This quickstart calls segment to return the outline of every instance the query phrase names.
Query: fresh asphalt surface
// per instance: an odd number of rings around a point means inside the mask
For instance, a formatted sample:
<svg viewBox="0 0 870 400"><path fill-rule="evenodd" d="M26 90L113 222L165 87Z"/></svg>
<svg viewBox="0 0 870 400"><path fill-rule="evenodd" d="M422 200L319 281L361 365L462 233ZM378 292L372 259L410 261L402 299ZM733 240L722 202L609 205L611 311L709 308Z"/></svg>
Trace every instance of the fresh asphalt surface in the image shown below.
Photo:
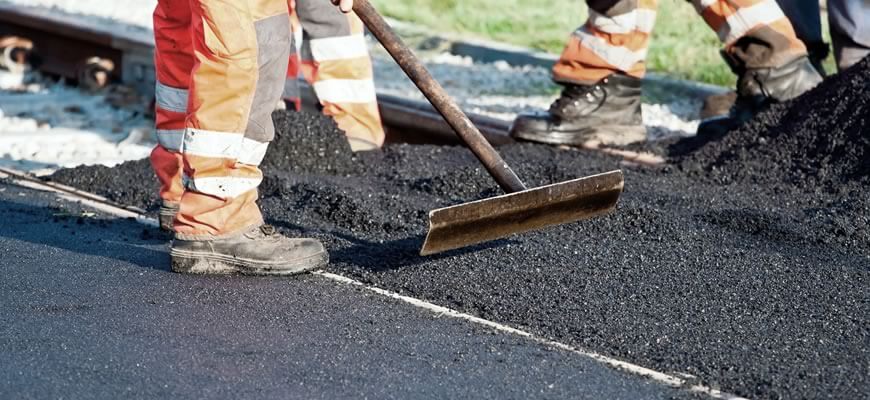
<svg viewBox="0 0 870 400"><path fill-rule="evenodd" d="M131 221L94 215L77 204L57 199L54 195L0 182L0 274L0 398L522 398L657 399L688 398L694 395L603 366L587 357L547 347L531 340L486 329L458 319L445 317L360 289L315 276L291 278L201 277L171 274L165 240L155 237L156 231Z"/></svg>

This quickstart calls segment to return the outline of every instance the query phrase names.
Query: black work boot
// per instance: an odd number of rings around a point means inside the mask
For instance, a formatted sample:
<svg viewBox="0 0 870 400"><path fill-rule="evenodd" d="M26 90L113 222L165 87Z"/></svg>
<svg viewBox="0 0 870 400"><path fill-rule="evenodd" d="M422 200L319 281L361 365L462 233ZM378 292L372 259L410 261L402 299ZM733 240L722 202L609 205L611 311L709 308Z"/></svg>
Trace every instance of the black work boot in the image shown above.
<svg viewBox="0 0 870 400"><path fill-rule="evenodd" d="M249 275L292 275L324 267L328 262L328 254L323 246L318 240L306 238L288 238L277 232L275 228L269 225L259 225L241 232L225 236L204 238L177 234L171 246L171 264L173 272L196 274L226 274L239 273Z"/></svg>
<svg viewBox="0 0 870 400"><path fill-rule="evenodd" d="M160 230L169 233L173 232L174 220L179 210L179 203L163 201L159 209L158 215L158 219Z"/></svg>
<svg viewBox="0 0 870 400"><path fill-rule="evenodd" d="M541 143L595 147L599 145L622 145L646 140L646 133L641 114L641 80L621 74L613 74L592 85L565 84L561 95L550 107L548 113L520 114L512 125L510 133L513 138Z"/></svg>
<svg viewBox="0 0 870 400"><path fill-rule="evenodd" d="M780 67L776 68L739 69L732 66L735 72L740 72L737 85L737 97L727 116L713 117L702 122L698 128L698 135L721 135L739 127L771 104L788 100L799 96L813 88L823 80L822 76L814 67L808 57L802 56Z"/></svg>
<svg viewBox="0 0 870 400"><path fill-rule="evenodd" d="M738 96L736 91L731 91L724 93L711 95L705 98L699 117L703 120L719 117L728 116L732 108L736 104ZM808 58L810 62L823 79L827 75L823 63L830 53L828 44L824 42L814 42L812 43L805 43L808 50ZM723 53L723 57L727 60L728 56Z"/></svg>

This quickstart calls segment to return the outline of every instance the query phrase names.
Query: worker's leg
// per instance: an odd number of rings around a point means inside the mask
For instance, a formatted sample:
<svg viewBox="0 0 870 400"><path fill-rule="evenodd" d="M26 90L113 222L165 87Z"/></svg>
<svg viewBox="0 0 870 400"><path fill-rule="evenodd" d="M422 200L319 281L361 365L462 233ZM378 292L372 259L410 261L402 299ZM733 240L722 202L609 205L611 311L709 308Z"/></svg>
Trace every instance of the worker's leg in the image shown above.
<svg viewBox="0 0 870 400"><path fill-rule="evenodd" d="M737 94L770 97L778 101L786 100L798 96L821 81L821 77L808 61L806 47L797 37L793 27L775 0L692 0L697 11L717 34L724 45L723 54L739 78Z"/></svg>
<svg viewBox="0 0 870 400"><path fill-rule="evenodd" d="M295 9L296 0L288 0L288 5L290 13L291 39L291 50L286 78L282 95L284 101L287 108L297 111L301 111L301 92L299 82L302 77L300 52L303 34L302 27Z"/></svg>
<svg viewBox="0 0 870 400"><path fill-rule="evenodd" d="M835 55L839 69L843 70L858 62L870 53L870 0L828 0L828 14Z"/></svg>
<svg viewBox="0 0 870 400"><path fill-rule="evenodd" d="M589 20L573 33L553 71L554 80L564 86L562 93L546 113L528 113L519 115L512 125L511 134L515 139L562 145L597 146L603 144L624 144L646 140L646 133L642 123L641 108L641 79L645 72L645 58L656 15L657 0L588 0Z"/></svg>
<svg viewBox="0 0 870 400"><path fill-rule="evenodd" d="M692 0L697 11L717 34L724 45L723 56L738 77L735 102L726 116L718 116L705 120L699 125L698 134L720 135L737 128L773 102L785 101L801 95L821 82L822 77L809 60L806 46L797 36L791 24L775 0Z"/></svg>
<svg viewBox="0 0 870 400"><path fill-rule="evenodd" d="M175 223L176 236L171 249L173 269L182 272L294 273L322 265L326 256L322 246L316 241L308 239L287 239L265 226L257 203L257 188L263 177L258 167L274 134L271 114L281 95L290 51L290 27L286 0L194 0L192 4L193 47L195 56L190 85L190 98L182 146L185 189Z"/></svg>
<svg viewBox="0 0 870 400"><path fill-rule="evenodd" d="M372 65L364 35L364 25L354 13L343 14L327 0L296 0L296 10L304 32L302 51L302 67L305 76L312 84L326 115L333 116L339 128L345 131L352 148L357 151L381 147L385 137L376 99Z"/></svg>
<svg viewBox="0 0 870 400"><path fill-rule="evenodd" d="M159 219L162 229L170 230L183 192L182 180L182 159L180 153L185 119L188 103L188 92L191 70L193 66L193 52L191 38L191 16L189 0L160 0L154 12L153 19L155 36L156 102L156 133L158 144L151 154L151 162L160 183L160 195L162 202Z"/></svg>
<svg viewBox="0 0 870 400"><path fill-rule="evenodd" d="M796 35L804 44L807 48L809 59L820 73L824 74L822 63L826 57L830 54L828 44L824 42L822 34L820 5L818 0L777 0L778 5L791 23L795 31Z"/></svg>
<svg viewBox="0 0 870 400"><path fill-rule="evenodd" d="M645 73L645 63L650 37L656 19L657 0L588 0L589 12L589 20L572 34L559 60L553 68L554 79L559 83L593 84L614 73L620 73L637 78L642 78Z"/></svg>

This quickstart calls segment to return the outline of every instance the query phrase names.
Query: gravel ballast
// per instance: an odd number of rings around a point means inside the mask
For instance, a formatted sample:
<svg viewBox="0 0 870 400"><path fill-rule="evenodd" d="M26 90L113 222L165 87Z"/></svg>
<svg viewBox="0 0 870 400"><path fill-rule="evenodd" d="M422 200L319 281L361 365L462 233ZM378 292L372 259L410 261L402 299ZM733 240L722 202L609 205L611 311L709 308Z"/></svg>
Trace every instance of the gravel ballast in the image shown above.
<svg viewBox="0 0 870 400"><path fill-rule="evenodd" d="M261 205L270 222L289 235L311 235L326 241L333 259L329 269L375 285L531 331L542 336L623 359L664 372L683 374L713 387L750 398L864 398L870 391L870 278L870 201L867 197L867 106L870 60L828 81L807 95L764 112L744 128L723 138L690 139L668 147L675 163L660 169L626 169L626 189L615 214L429 257L418 256L430 209L497 195L500 191L467 149L456 147L393 145L380 152L351 154L335 124L320 115L276 113L278 136L264 162L266 178L261 188ZM618 168L620 161L597 153L565 150L530 144L515 144L499 148L503 156L532 187ZM146 179L148 164L136 161L110 170L83 168L61 172L53 179L152 210L155 184Z"/></svg>

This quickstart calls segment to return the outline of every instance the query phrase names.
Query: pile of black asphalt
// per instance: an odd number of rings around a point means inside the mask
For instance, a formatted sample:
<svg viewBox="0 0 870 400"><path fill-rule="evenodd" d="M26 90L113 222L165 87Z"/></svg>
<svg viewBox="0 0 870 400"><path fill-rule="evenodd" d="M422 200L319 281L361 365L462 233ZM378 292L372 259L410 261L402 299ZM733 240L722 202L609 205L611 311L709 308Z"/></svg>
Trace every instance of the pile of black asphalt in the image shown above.
<svg viewBox="0 0 870 400"><path fill-rule="evenodd" d="M133 221L101 216L99 212L73 202L59 201L55 195L12 185L0 178L0 247L4 253L0 283L0 399L62 398L83 399L253 398L298 399L536 398L581 399L690 399L691 394L610 368L591 359L549 347L526 338L492 330L410 306L352 285L343 285L315 275L290 279L176 275L170 272L166 242Z"/></svg>
<svg viewBox="0 0 870 400"><path fill-rule="evenodd" d="M328 243L332 260L329 270L369 283L523 329L550 338L666 372L679 373L725 391L752 398L862 398L870 391L870 201L867 194L870 60L832 78L799 99L774 106L741 129L726 136L690 139L671 146L672 163L660 169L626 168L625 190L617 211L609 215L429 257L419 256L429 210L501 194L498 188L464 147L392 145L380 152L352 154L331 120L314 114L278 113L275 117L279 133L264 164L265 179L261 187L261 205L270 222L289 235L311 235ZM562 150L530 143L501 146L502 155L532 187L620 168L620 161L594 152ZM110 169L88 167L59 173L53 179L153 210L155 183L144 179L148 162L137 162Z"/></svg>

